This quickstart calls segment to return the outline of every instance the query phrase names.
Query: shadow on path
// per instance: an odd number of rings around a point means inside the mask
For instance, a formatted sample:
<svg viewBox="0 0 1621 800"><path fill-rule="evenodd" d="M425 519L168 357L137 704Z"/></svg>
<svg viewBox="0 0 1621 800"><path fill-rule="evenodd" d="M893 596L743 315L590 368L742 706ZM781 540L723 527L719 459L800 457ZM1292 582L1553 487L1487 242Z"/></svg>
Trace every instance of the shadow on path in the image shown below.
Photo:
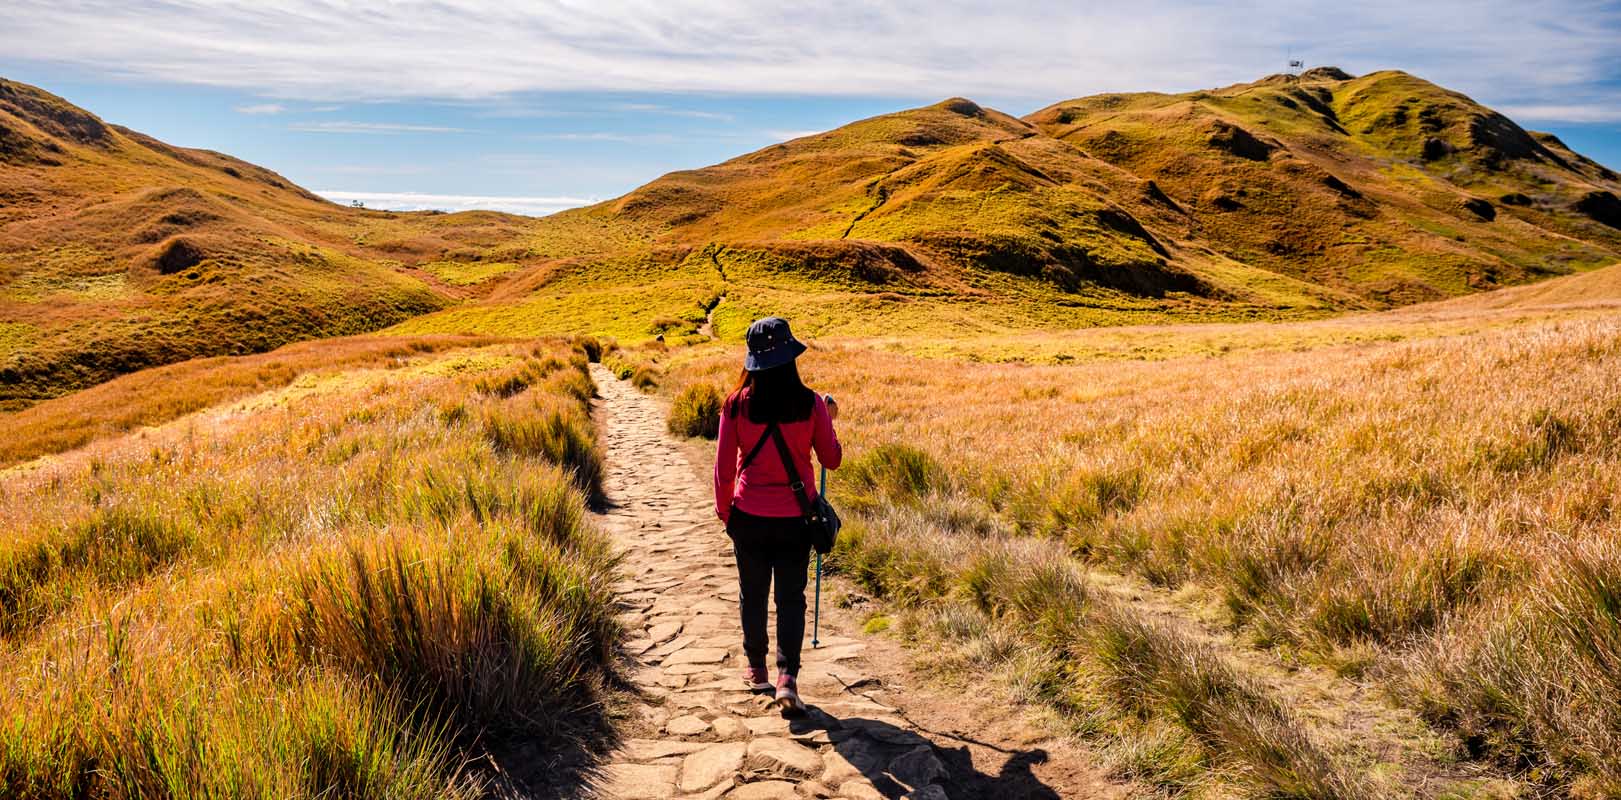
<svg viewBox="0 0 1621 800"><path fill-rule="evenodd" d="M1031 766L1046 762L1049 754L1043 749L1012 750L952 733L930 730L905 717L903 711L894 711L895 717L853 715L840 717L829 711L839 705L831 700L826 706L811 703L804 715L787 716L789 739L831 744L831 753L823 756L826 767L821 779L836 791L844 780L864 776L879 796L894 799L905 797L926 798L1021 800L1056 800L1061 796L1035 776ZM974 766L970 744L1010 756L995 774L982 772ZM959 742L961 747L945 747L934 743L942 740ZM848 697L870 700L866 695L847 690Z"/></svg>

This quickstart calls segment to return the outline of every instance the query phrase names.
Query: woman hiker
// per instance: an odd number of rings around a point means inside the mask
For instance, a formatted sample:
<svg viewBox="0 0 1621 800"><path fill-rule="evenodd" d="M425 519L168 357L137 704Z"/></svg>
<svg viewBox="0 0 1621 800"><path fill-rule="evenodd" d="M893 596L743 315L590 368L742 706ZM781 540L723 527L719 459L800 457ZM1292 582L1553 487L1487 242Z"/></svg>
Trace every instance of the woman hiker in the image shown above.
<svg viewBox="0 0 1621 800"><path fill-rule="evenodd" d="M794 360L807 348L793 337L786 320L769 316L752 323L746 337L748 351L739 385L724 402L720 422L714 480L717 513L733 543L739 578L741 626L748 667L743 679L753 691L772 690L767 670L767 594L773 583L777 615L777 639L775 703L785 711L803 711L796 684L805 625L807 570L812 546L790 474L768 432L774 424L781 432L806 499L814 503L817 494L811 464L811 452L825 468L837 469L843 456L832 422L838 408L831 397L818 395L803 384Z"/></svg>

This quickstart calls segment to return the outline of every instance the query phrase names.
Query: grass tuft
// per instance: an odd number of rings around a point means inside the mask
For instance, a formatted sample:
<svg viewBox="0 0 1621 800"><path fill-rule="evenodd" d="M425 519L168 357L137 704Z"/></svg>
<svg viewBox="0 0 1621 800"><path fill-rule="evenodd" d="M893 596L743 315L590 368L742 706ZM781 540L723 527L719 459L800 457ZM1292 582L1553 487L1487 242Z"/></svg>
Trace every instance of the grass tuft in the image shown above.
<svg viewBox="0 0 1621 800"><path fill-rule="evenodd" d="M690 384L678 394L672 403L667 420L667 428L671 434L688 438L714 439L718 434L723 399L719 390L709 383Z"/></svg>

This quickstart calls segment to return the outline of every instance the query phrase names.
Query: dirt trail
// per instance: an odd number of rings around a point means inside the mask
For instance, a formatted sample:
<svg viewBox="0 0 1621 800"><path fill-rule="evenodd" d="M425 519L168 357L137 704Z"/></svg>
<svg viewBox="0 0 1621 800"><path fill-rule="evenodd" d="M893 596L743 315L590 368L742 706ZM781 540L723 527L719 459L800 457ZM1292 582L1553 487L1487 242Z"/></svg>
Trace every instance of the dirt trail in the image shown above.
<svg viewBox="0 0 1621 800"><path fill-rule="evenodd" d="M594 376L603 399L609 507L599 519L626 554L620 594L636 664L631 679L639 695L625 744L609 757L597 789L599 796L626 800L688 797L725 798L1039 798L1120 796L1122 788L1101 779L1080 752L1066 742L1045 740L1005 708L907 686L900 646L885 638L851 636L855 621L824 600L821 647L805 649L799 688L812 709L803 719L786 719L770 707L769 696L745 690L737 611L735 572L729 542L712 511L712 493L679 444L665 435L663 406L595 365Z"/></svg>

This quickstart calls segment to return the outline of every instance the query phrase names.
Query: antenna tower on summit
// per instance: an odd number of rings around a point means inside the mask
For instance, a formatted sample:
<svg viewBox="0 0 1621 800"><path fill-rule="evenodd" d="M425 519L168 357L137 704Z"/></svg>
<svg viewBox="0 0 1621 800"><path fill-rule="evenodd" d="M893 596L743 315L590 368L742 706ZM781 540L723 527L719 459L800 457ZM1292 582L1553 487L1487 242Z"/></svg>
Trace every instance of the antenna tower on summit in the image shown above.
<svg viewBox="0 0 1621 800"><path fill-rule="evenodd" d="M1294 58L1291 51L1288 60L1288 74L1294 77L1298 77L1304 67L1304 63L1303 59Z"/></svg>

